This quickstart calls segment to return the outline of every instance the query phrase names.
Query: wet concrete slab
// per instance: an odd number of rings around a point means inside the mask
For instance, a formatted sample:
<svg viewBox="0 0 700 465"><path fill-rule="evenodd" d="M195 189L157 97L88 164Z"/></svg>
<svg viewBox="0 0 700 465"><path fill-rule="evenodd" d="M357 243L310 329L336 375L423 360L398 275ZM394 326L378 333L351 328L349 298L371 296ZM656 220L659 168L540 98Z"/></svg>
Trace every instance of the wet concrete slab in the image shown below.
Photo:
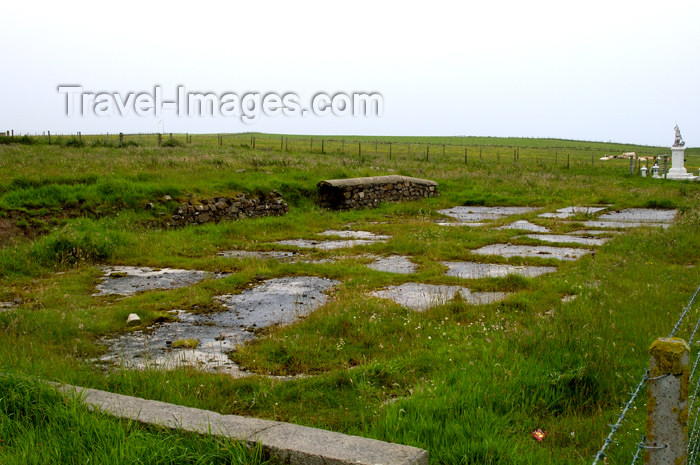
<svg viewBox="0 0 700 465"><path fill-rule="evenodd" d="M275 260L282 262L294 262L300 260L304 255L296 251L258 251L236 250L231 251L224 251L217 254L219 256L230 258L244 259Z"/></svg>
<svg viewBox="0 0 700 465"><path fill-rule="evenodd" d="M558 243L571 243L594 246L601 246L609 240L608 238L590 238L572 235L539 234L527 234L525 237L545 242Z"/></svg>
<svg viewBox="0 0 700 465"><path fill-rule="evenodd" d="M550 258L561 260L571 261L576 260L591 252L586 249L582 249L563 247L539 246L529 246L506 244L492 244L471 251L479 255L496 255L504 257L527 257Z"/></svg>
<svg viewBox="0 0 700 465"><path fill-rule="evenodd" d="M479 223L457 222L446 222L438 221L435 223L441 226L447 226L468 227L481 227L486 225L489 223Z"/></svg>
<svg viewBox="0 0 700 465"><path fill-rule="evenodd" d="M504 277L508 275L518 275L528 277L534 277L558 271L556 267L524 266L518 266L503 264L494 264L471 262L441 262L443 265L448 267L447 276L451 276L458 277L462 279L475 279L491 277Z"/></svg>
<svg viewBox="0 0 700 465"><path fill-rule="evenodd" d="M118 338L105 341L109 348L109 353L102 357L100 361L136 368L152 367L170 369L181 366L192 366L203 370L220 372L235 376L246 376L226 355L237 346L255 338L254 330L274 325L289 324L307 315L327 302L327 291L338 285L339 281L316 277L286 277L267 280L236 295L225 295L215 298L225 306L226 311L204 314L193 314L178 310L173 312L179 321L155 324L147 329L127 333ZM192 348L177 348L178 341L197 341Z"/></svg>
<svg viewBox="0 0 700 465"><path fill-rule="evenodd" d="M457 206L448 209L438 210L438 212L444 215L449 216L455 219L459 222L472 223L481 222L484 220L494 220L514 215L518 215L525 214L540 209L536 207L512 207L508 206L500 207L472 206Z"/></svg>
<svg viewBox="0 0 700 465"><path fill-rule="evenodd" d="M592 215L600 212L606 209L608 207L596 207L576 206L564 207L566 208L557 209L555 213L549 212L543 213L537 216L544 218L554 218L563 219L572 217L581 214Z"/></svg>
<svg viewBox="0 0 700 465"><path fill-rule="evenodd" d="M325 292L339 284L339 281L326 278L314 277L284 277L269 280L260 285L247 290L240 294L219 296L215 298L228 308L227 312L216 313L209 316L212 322L219 325L246 327L263 327L278 324L287 324L292 322L296 319L307 315L312 311L325 303L327 299Z"/></svg>
<svg viewBox="0 0 700 465"><path fill-rule="evenodd" d="M502 226L496 229L503 230L509 229L512 230L520 230L532 232L546 233L550 231L548 228L538 225L537 225L525 220L519 220L514 222L507 225Z"/></svg>
<svg viewBox="0 0 700 465"><path fill-rule="evenodd" d="M578 230L567 233L568 235L579 236L585 236L612 235L620 234L621 233L616 231L594 230Z"/></svg>
<svg viewBox="0 0 700 465"><path fill-rule="evenodd" d="M172 269L168 268L157 269L146 267L122 266L101 267L105 277L96 285L97 292L93 295L119 295L128 296L142 291L174 289L195 284L207 278L220 278L227 275L195 270Z"/></svg>
<svg viewBox="0 0 700 465"><path fill-rule="evenodd" d="M397 255L393 255L386 257L380 257L366 266L371 269L379 271L402 274L411 274L415 273L417 269L417 265L411 261L408 257Z"/></svg>
<svg viewBox="0 0 700 465"><path fill-rule="evenodd" d="M637 208L630 208L604 214L597 219L601 221L623 222L656 223L669 223L673 221L678 211L674 209L659 209Z"/></svg>
<svg viewBox="0 0 700 465"><path fill-rule="evenodd" d="M385 241L391 239L391 236L387 235L379 235L368 231L354 230L327 230L318 234L320 235L327 236L331 236L350 239L362 239L378 241Z"/></svg>
<svg viewBox="0 0 700 465"><path fill-rule="evenodd" d="M371 245L380 242L384 242L384 240L354 239L342 240L335 240L323 241L304 239L295 239L291 240L276 241L275 244L300 248L324 250L332 250L345 248L349 248L366 245Z"/></svg>
<svg viewBox="0 0 700 465"><path fill-rule="evenodd" d="M622 221L587 221L582 223L584 227L591 228L621 228L625 229L643 227L659 227L665 229L669 228L671 223L651 222L644 222Z"/></svg>
<svg viewBox="0 0 700 465"><path fill-rule="evenodd" d="M391 300L398 304L415 311L424 311L432 307L445 304L453 299L459 293L464 300L469 303L475 305L480 305L502 301L509 295L503 292L472 292L467 287L443 285L436 285L417 283L405 283L398 286L391 286L381 290L373 292L371 295L375 297Z"/></svg>

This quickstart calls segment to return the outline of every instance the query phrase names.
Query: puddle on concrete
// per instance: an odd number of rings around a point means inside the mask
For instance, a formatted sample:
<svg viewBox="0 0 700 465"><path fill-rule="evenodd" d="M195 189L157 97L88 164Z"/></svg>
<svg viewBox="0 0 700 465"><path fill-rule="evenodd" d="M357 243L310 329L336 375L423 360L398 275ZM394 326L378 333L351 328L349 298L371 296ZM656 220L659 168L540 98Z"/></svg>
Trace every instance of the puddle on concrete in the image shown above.
<svg viewBox="0 0 700 465"><path fill-rule="evenodd" d="M503 230L507 229L516 230L522 230L532 232L537 232L546 233L550 231L548 228L534 224L528 221L524 220L519 220L504 226L498 228L496 229Z"/></svg>
<svg viewBox="0 0 700 465"><path fill-rule="evenodd" d="M390 255L392 256L378 258L373 262L367 265L368 267L374 270L402 274L410 274L415 273L417 269L417 265L411 261L408 257L396 255Z"/></svg>
<svg viewBox="0 0 700 465"><path fill-rule="evenodd" d="M303 256L301 253L294 251L256 251L234 250L232 251L224 251L217 254L217 255L229 258L254 259L267 260L272 259L283 262L294 262L299 260Z"/></svg>
<svg viewBox="0 0 700 465"><path fill-rule="evenodd" d="M532 207L496 207L474 206L459 206L448 209L438 210L438 212L444 215L449 216L455 219L459 222L470 223L480 222L484 220L494 220L509 216L523 214L538 210L540 208Z"/></svg>
<svg viewBox="0 0 700 465"><path fill-rule="evenodd" d="M378 235L368 231L340 230L326 230L326 231L319 233L319 235L328 236L332 236L350 239L361 239L377 241L385 241L391 239L391 236L387 235Z"/></svg>
<svg viewBox="0 0 700 465"><path fill-rule="evenodd" d="M457 277L464 279L476 279L490 277L504 277L511 274L529 277L534 277L558 271L556 267L518 266L503 264L492 264L472 262L440 262L449 268L446 275Z"/></svg>
<svg viewBox="0 0 700 465"><path fill-rule="evenodd" d="M590 253L590 250L562 247L540 246L529 246L506 244L491 244L472 251L472 253L483 255L498 255L504 257L528 257L551 258L571 261L576 260L586 254Z"/></svg>
<svg viewBox="0 0 700 465"><path fill-rule="evenodd" d="M674 209L669 210L640 208L630 208L624 210L611 212L600 216L598 219L601 221L622 222L656 223L670 223L675 217L678 211Z"/></svg>
<svg viewBox="0 0 700 465"><path fill-rule="evenodd" d="M571 235L561 235L531 234L527 234L525 237L546 242L559 243L571 243L594 246L601 246L609 240L608 238L589 238Z"/></svg>
<svg viewBox="0 0 700 465"><path fill-rule="evenodd" d="M444 304L452 300L458 292L466 302L475 305L479 305L502 301L509 295L507 293L499 292L471 292L468 288L459 286L437 285L414 283L406 283L398 286L391 286L381 290L373 292L372 296L391 300L398 304L415 311L423 311L435 306Z"/></svg>
<svg viewBox="0 0 700 465"><path fill-rule="evenodd" d="M627 228L650 227L658 227L666 229L671 225L668 223L638 222L628 221L587 221L582 223L585 227L590 228Z"/></svg>
<svg viewBox="0 0 700 465"><path fill-rule="evenodd" d="M128 296L142 291L160 289L174 289L195 284L209 277L221 278L227 275L195 270L171 269L167 268L157 269L145 267L121 266L101 267L105 276L96 287L98 292L93 295L121 295Z"/></svg>
<svg viewBox="0 0 700 465"><path fill-rule="evenodd" d="M222 312L207 314L192 314L179 310L175 312L180 321L153 325L146 331L134 331L112 340L106 341L110 350L108 354L102 357L101 361L119 364L131 368L155 367L169 369L184 366L192 366L204 370L221 372L236 376L247 376L226 355L237 346L255 337L253 330L277 324L288 324L320 307L327 301L326 291L337 285L339 281L315 277L286 277L268 280L237 295L224 295L217 298L228 309ZM196 340L199 344L194 348L172 348L180 340Z"/></svg>
<svg viewBox="0 0 700 465"><path fill-rule="evenodd" d="M574 206L557 209L555 213L547 212L549 213L543 213L537 216L544 218L558 218L560 219L569 218L579 214L584 214L591 215L597 213L606 209L606 207L596 207Z"/></svg>

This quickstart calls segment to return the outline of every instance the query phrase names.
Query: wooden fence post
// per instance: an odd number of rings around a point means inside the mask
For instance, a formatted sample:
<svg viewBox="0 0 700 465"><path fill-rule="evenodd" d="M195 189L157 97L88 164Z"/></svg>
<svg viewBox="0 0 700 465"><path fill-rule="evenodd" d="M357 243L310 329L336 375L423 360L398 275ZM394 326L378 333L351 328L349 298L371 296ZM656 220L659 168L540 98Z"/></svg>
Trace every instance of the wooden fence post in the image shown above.
<svg viewBox="0 0 700 465"><path fill-rule="evenodd" d="M162 144L162 135L163 134L159 133L157 135L157 145L160 147Z"/></svg>
<svg viewBox="0 0 700 465"><path fill-rule="evenodd" d="M467 164L468 158L468 150L465 146L464 156L465 164Z"/></svg>
<svg viewBox="0 0 700 465"><path fill-rule="evenodd" d="M322 139L321 152L323 155L325 152L325 139Z"/></svg>
<svg viewBox="0 0 700 465"><path fill-rule="evenodd" d="M123 146L124 142L124 135L121 131L119 134L119 145L122 146Z"/></svg>
<svg viewBox="0 0 700 465"><path fill-rule="evenodd" d="M687 434L688 396L690 376L689 367L690 349L686 342L677 338L659 338L650 346L650 368L648 380L648 394L646 428L646 448L643 461L647 465L686 464Z"/></svg>
<svg viewBox="0 0 700 465"><path fill-rule="evenodd" d="M392 144L393 143L389 142L389 158L391 161L392 157Z"/></svg>
<svg viewBox="0 0 700 465"><path fill-rule="evenodd" d="M48 137L48 145L51 145L51 136L50 131L47 131Z"/></svg>

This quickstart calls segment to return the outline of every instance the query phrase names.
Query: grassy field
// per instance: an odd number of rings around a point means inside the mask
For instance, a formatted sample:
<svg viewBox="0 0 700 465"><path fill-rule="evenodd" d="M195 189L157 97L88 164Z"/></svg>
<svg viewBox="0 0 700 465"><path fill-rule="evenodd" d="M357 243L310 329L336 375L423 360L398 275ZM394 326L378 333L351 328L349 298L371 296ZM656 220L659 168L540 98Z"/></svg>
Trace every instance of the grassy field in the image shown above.
<svg viewBox="0 0 700 465"><path fill-rule="evenodd" d="M0 144L0 301L20 301L18 308L0 313L0 370L218 411L297 423L426 448L433 463L484 463L495 464L590 463L648 362L648 347L656 337L667 335L700 280L700 185L630 176L628 160L599 161L600 156L632 150L640 154L667 153L665 148L555 140L476 138L345 138L328 138L315 137L312 150L309 136L246 135L206 136L174 135L172 147L157 147L154 136L127 136L133 143L118 147L116 136L94 136L20 144ZM267 330L231 355L234 360L258 376L240 379L188 369L170 371L104 370L92 361L106 351L101 338L127 331L126 315L137 311L146 327L173 309L211 309L216 295L238 292L255 279L294 275L324 276L342 281L327 304L294 325ZM570 205L679 208L679 215L671 229L641 228L623 232L591 255L574 262L533 259L499 259L506 264L557 264L558 272L536 278L506 277L466 281L446 276L440 261L474 259L469 250L494 242L535 243L515 231L490 228L445 228L435 224L438 209L461 205L529 205L552 210ZM322 179L399 173L438 181L441 196L417 202L382 205L374 210L331 212L315 206L316 183ZM287 216L169 229L160 226L180 201L263 191L278 190L291 205ZM308 238L328 228L340 229L351 223L356 228L393 236L390 241L348 250L314 252L317 258L344 257L337 262L317 264L228 259L215 254L229 249L272 250L274 240ZM93 296L100 263L198 269L231 273L228 277L170 291L152 291L125 298ZM420 314L368 295L372 290L409 281L466 285L474 290L514 292L505 302L476 307L458 299ZM643 405L639 404L610 452L610 463L628 463L643 429ZM421 267L410 277L369 270L362 252L380 255L407 254ZM552 227L554 233L580 229L584 214L568 225L538 218L536 213L519 216ZM686 168L698 172L700 151L688 148ZM548 431L545 440L537 443L529 433L538 428ZM0 445L0 462L15 453L6 445ZM686 337L698 313L681 328ZM268 375L306 375L285 381ZM561 302L568 295L578 296L572 303Z"/></svg>

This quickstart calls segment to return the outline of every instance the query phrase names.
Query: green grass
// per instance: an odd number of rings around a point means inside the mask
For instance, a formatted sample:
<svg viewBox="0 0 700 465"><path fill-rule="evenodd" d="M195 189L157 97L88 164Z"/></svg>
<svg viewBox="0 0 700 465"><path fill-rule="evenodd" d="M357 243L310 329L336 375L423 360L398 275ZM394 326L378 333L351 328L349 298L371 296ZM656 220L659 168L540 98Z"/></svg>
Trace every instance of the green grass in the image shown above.
<svg viewBox="0 0 700 465"><path fill-rule="evenodd" d="M212 410L303 424L426 448L433 463L488 463L493 464L590 463L648 362L647 348L656 337L666 336L700 280L700 185L629 176L627 160L598 161L604 152L665 153L663 148L560 140L476 138L347 138L344 152L339 137L325 137L323 154L317 136L310 152L310 136L288 136L290 151L280 151L281 136L255 134L255 150L248 135L226 135L220 147L216 135L193 135L193 142L157 148L154 139L128 137L140 145L119 148L94 136L83 136L84 146L49 145L45 143L0 145L0 219L32 228L32 219L42 219L45 234L33 238L7 237L0 252L0 301L23 300L18 309L0 313L0 369L37 377ZM324 276L342 281L327 304L295 324L261 331L258 339L239 348L230 357L259 376L241 379L189 369L158 371L102 370L93 360L105 352L102 338L128 331L125 318L136 310L145 326L171 317L168 310L217 311L217 295L240 292L250 281L290 275ZM473 259L469 250L495 242L534 243L516 231L491 228L448 228L435 225L439 209L459 205L532 205L549 211L569 205L600 205L680 209L677 222L669 229L645 228L624 231L591 255L574 262L516 258L475 258L480 261L556 265L558 272L536 278L488 278L466 281L447 276L440 262ZM360 211L331 212L315 206L315 184L322 179L394 173L434 179L440 183L440 197ZM161 221L189 196L204 198L277 189L292 206L289 215L176 229L163 228ZM313 258L340 257L338 262L321 264L226 259L216 252L234 249L274 250L277 239L309 238L326 229L347 226L393 236L390 241L352 250L310 252ZM170 291L151 291L124 298L93 296L101 264L188 268L230 273L228 277ZM476 291L506 291L515 293L499 304L473 306L459 299L419 314L368 295L370 291L410 281L467 286ZM420 267L413 277L368 270L363 253L409 255ZM641 402L610 452L611 463L628 463L644 423ZM580 229L585 214L568 223L538 218L536 212L495 222L527 219L562 233ZM687 168L697 171L700 161L697 149L688 149ZM541 444L529 435L538 427L549 433ZM350 144L362 139L362 156ZM680 329L686 337L694 320ZM568 295L578 296L572 303L561 302ZM469 159L464 163L464 145L468 145Z"/></svg>
<svg viewBox="0 0 700 465"><path fill-rule="evenodd" d="M211 436L206 437L159 428L145 426L135 421L122 421L91 411L77 399L65 397L50 386L21 376L7 374L0 376L0 460L4 465L53 464L81 464L88 463L111 464L140 463L147 464L228 464L267 464L260 447L249 449L246 445Z"/></svg>

